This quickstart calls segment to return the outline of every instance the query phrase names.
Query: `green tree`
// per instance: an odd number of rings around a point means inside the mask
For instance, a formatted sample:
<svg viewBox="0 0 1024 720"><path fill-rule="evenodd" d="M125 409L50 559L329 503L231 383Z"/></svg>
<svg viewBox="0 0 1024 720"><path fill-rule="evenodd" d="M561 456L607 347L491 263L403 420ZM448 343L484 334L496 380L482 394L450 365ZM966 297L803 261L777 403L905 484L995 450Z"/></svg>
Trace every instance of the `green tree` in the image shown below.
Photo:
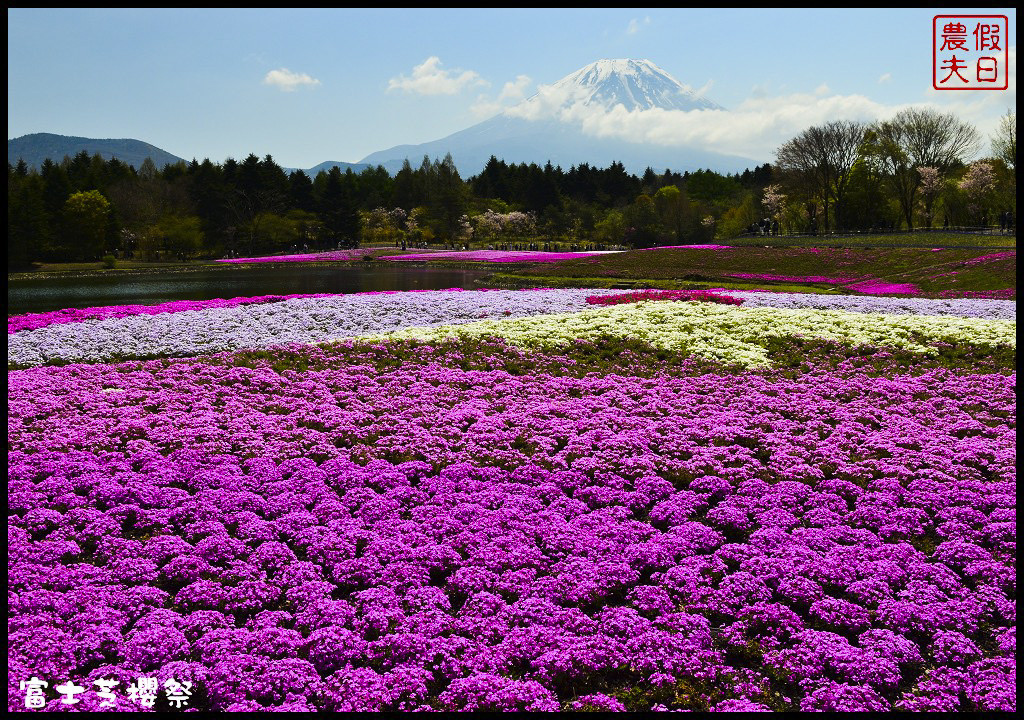
<svg viewBox="0 0 1024 720"><path fill-rule="evenodd" d="M594 230L595 235L600 242L615 245L619 245L623 243L625 238L626 228L625 220L621 211L614 209L607 211L603 218L596 223Z"/></svg>
<svg viewBox="0 0 1024 720"><path fill-rule="evenodd" d="M65 203L63 211L63 233L61 246L68 259L87 260L96 260L103 254L105 241L108 235L111 206L108 200L96 189L71 194Z"/></svg>
<svg viewBox="0 0 1024 720"><path fill-rule="evenodd" d="M445 240L454 240L459 233L460 226L459 221L461 217L465 212L466 205L467 189L458 172L450 153L432 170L435 180L435 191L432 195L432 207L441 236Z"/></svg>
<svg viewBox="0 0 1024 720"><path fill-rule="evenodd" d="M150 229L150 235L166 252L182 261L186 261L196 255L202 247L204 237L200 219L196 216L166 215L155 225Z"/></svg>
<svg viewBox="0 0 1024 720"><path fill-rule="evenodd" d="M688 227L691 221L690 203L685 193L673 184L661 188L655 192L653 200L662 226L667 232L669 241L682 243L686 239Z"/></svg>
<svg viewBox="0 0 1024 720"><path fill-rule="evenodd" d="M626 226L625 234L627 243L639 248L652 247L658 242L661 226L653 200L650 196L641 194L636 199L623 213Z"/></svg>
<svg viewBox="0 0 1024 720"><path fill-rule="evenodd" d="M30 262L43 257L50 243L50 223L43 200L42 181L37 174L26 175L12 174L9 169L8 202L8 269L24 269L30 266Z"/></svg>
<svg viewBox="0 0 1024 720"><path fill-rule="evenodd" d="M324 227L328 240L332 243L342 242L348 245L357 245L359 237L360 221L353 188L355 176L350 169L344 176L338 167L334 165L327 174L319 201L319 215Z"/></svg>

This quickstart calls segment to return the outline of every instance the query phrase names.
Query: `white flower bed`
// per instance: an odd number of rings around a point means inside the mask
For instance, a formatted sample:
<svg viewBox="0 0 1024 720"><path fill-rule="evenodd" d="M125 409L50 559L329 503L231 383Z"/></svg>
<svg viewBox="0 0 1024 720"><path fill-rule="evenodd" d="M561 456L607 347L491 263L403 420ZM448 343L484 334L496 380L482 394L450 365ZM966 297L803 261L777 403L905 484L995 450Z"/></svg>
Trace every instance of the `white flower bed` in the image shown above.
<svg viewBox="0 0 1024 720"><path fill-rule="evenodd" d="M569 312L586 309L586 297L615 291L584 289L546 289L542 290L440 291L376 294L357 294L324 298L297 298L275 303L217 308L152 315L138 315L49 326L8 336L8 364L34 366L48 363L95 362L156 356L186 356L291 343L311 344L375 333L384 333L407 327L467 323L490 317L510 317Z"/></svg>
<svg viewBox="0 0 1024 720"><path fill-rule="evenodd" d="M899 315L933 315L1016 320L1016 302L1011 300L965 299L938 299L858 296L852 295L828 295L804 293L776 293L727 290L724 294L743 299L745 307L769 307L791 309L821 309L865 313L879 313Z"/></svg>

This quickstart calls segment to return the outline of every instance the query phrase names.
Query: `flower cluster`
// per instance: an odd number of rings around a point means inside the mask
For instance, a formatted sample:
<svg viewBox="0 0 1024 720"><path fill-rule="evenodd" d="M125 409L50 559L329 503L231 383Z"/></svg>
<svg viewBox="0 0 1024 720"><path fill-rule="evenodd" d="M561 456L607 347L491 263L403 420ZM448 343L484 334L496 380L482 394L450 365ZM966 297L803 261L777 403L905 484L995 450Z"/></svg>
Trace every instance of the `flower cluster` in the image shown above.
<svg viewBox="0 0 1024 720"><path fill-rule="evenodd" d="M941 316L870 314L837 310L732 307L709 303L644 302L567 313L399 330L388 337L431 341L454 337L468 338L499 337L514 345L549 347L570 345L580 339L635 337L662 348L752 368L771 364L765 344L772 339L797 336L830 341L852 346L894 347L922 353L935 353L933 342L948 342L962 345L1015 347L1016 321Z"/></svg>
<svg viewBox="0 0 1024 720"><path fill-rule="evenodd" d="M742 299L709 291L643 290L632 292L627 292L615 295L601 295L589 296L586 300L588 304L606 306L645 301L699 301L733 305L739 305L743 303Z"/></svg>
<svg viewBox="0 0 1024 720"><path fill-rule="evenodd" d="M729 295L743 300L746 307L768 307L798 309L808 308L842 310L847 312L876 313L894 315L941 315L1008 320L1016 320L1016 302L1011 300L902 298L886 297L867 297L860 295L835 295L800 293L781 293L728 290Z"/></svg>
<svg viewBox="0 0 1024 720"><path fill-rule="evenodd" d="M912 283L894 283L877 279L870 279L845 285L846 290L851 290L868 295L918 295L920 292L918 286Z"/></svg>
<svg viewBox="0 0 1024 720"><path fill-rule="evenodd" d="M527 376L458 369L456 346L445 359L382 373L357 363L301 372L188 360L34 369L9 373L9 664L13 675L86 678L146 674L194 678L204 692L192 705L220 710L300 707L312 710L654 708L886 709L930 704L951 709L1005 710L1014 708L1015 376L937 373L886 379L829 373L786 379L748 373L667 378Z"/></svg>
<svg viewBox="0 0 1024 720"><path fill-rule="evenodd" d="M745 306L653 301L594 308L595 290L402 293L304 298L56 324L9 335L9 358L36 346L107 360L126 350L147 356L219 351L215 355L31 368L8 372L9 711L25 707L19 680L47 682L46 710L66 709L52 689L70 677L86 688L105 678L127 687L139 677L189 682L191 710L236 712L535 711L1015 711L1016 467L1015 320L1003 303L888 298L738 294ZM794 366L776 351L785 343L842 359ZM980 371L962 360L998 350L1003 365ZM123 698L116 710L146 710ZM91 696L79 707L102 710Z"/></svg>
<svg viewBox="0 0 1024 720"><path fill-rule="evenodd" d="M132 316L137 315L154 315L159 314L270 303L296 298L319 297L327 297L329 294L294 294L290 295L272 295L191 301L187 300L166 302L153 305L124 305L61 309L55 311L8 316L8 333L11 334L27 330L33 330L53 325Z"/></svg>
<svg viewBox="0 0 1024 720"><path fill-rule="evenodd" d="M776 282L823 284L829 284L838 285L854 281L857 278L845 277L807 276L794 276L782 275L771 273L727 273L726 277L749 280L760 280Z"/></svg>
<svg viewBox="0 0 1024 720"><path fill-rule="evenodd" d="M586 298L597 293L617 292L580 289L528 290L375 292L344 295L278 297L259 303L214 300L196 307L172 303L154 307L159 314L137 314L134 310L146 311L146 306L136 306L122 313L105 313L100 307L67 314L76 319L75 324L52 324L8 336L8 364L23 367L50 363L91 362L164 356L185 356L290 343L315 343L399 329L414 325L469 322L493 316L510 317L546 313L558 313L587 308ZM37 322L53 319L54 314L47 314Z"/></svg>
<svg viewBox="0 0 1024 720"><path fill-rule="evenodd" d="M469 251L434 251L427 253L422 253L387 256L381 256L381 260L400 261L434 261L439 260L463 262L522 263L555 262L598 255L615 251L578 251L572 252L526 251L473 250Z"/></svg>

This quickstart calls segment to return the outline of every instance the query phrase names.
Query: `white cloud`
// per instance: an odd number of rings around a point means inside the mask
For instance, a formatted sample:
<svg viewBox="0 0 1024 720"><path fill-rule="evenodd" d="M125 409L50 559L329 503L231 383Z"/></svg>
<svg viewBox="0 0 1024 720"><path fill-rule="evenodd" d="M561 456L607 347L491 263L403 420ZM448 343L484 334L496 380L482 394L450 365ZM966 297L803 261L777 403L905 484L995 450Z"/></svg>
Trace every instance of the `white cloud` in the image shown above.
<svg viewBox="0 0 1024 720"><path fill-rule="evenodd" d="M640 29L641 25L649 25L651 21L650 17L648 16L641 21L635 18L631 19L627 27L626 32L629 35L635 35Z"/></svg>
<svg viewBox="0 0 1024 720"><path fill-rule="evenodd" d="M525 92L532 82L528 76L519 74L514 81L506 82L498 98L499 102L503 100L518 101L525 97Z"/></svg>
<svg viewBox="0 0 1024 720"><path fill-rule="evenodd" d="M489 84L474 71L445 70L441 69L441 60L436 56L430 56L423 63L414 67L410 78L403 75L390 79L388 85L389 90L397 89L425 95L454 95L469 87Z"/></svg>
<svg viewBox="0 0 1024 720"><path fill-rule="evenodd" d="M283 91L290 92L294 91L302 86L315 86L320 85L320 81L305 73L295 73L285 68L269 71L264 78L263 83L274 86Z"/></svg>
<svg viewBox="0 0 1024 720"><path fill-rule="evenodd" d="M505 83L497 99L493 100L487 95L479 95L470 109L475 116L483 118L491 117L508 108L510 103L517 103L525 97L527 88L533 83L528 76L520 74L514 80Z"/></svg>
<svg viewBox="0 0 1024 720"><path fill-rule="evenodd" d="M703 86L695 90L695 94L702 97L706 95L714 85L714 79L709 79Z"/></svg>
<svg viewBox="0 0 1024 720"><path fill-rule="evenodd" d="M878 83L881 84L887 83L891 81L892 77L891 73L887 72L882 75L878 78Z"/></svg>
<svg viewBox="0 0 1024 720"><path fill-rule="evenodd" d="M502 112L506 107L500 102L492 100L487 95L479 95L470 109L471 113L478 118L489 118Z"/></svg>
<svg viewBox="0 0 1024 720"><path fill-rule="evenodd" d="M630 111L620 104L609 108L576 100L562 88L542 85L532 100L506 110L507 115L533 120L553 118L579 127L585 135L666 146L705 148L717 152L760 160L770 160L779 146L811 126L842 119L866 121L886 120L910 105L931 107L943 112L953 112L963 119L975 123L983 138L1005 107L1000 108L1012 99L997 93L976 93L980 97L968 99L960 93L947 104L928 102L887 105L861 95L828 94L827 88L820 87L809 93L795 93L779 96L754 96L730 110L699 110L687 111L656 109Z"/></svg>

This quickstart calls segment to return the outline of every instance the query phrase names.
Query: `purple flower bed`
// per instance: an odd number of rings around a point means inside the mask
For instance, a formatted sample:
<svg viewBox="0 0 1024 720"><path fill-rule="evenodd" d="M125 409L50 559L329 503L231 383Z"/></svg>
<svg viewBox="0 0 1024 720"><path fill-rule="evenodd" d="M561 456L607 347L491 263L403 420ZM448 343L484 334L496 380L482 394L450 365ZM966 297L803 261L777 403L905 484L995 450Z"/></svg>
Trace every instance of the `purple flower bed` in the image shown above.
<svg viewBox="0 0 1024 720"><path fill-rule="evenodd" d="M293 298L327 297L331 294L293 294L291 295L272 295L196 301L175 301L151 305L132 305L100 306L85 308L71 308L54 311L13 316L8 317L8 333L11 334L26 330L32 330L54 325L141 315L151 315L217 308L235 307L242 305L254 305L278 302Z"/></svg>
<svg viewBox="0 0 1024 720"><path fill-rule="evenodd" d="M968 299L959 297L946 299L919 298L869 297L861 295L835 295L779 292L771 292L764 290L720 290L744 301L746 307L768 307L802 309L806 308L833 309L854 312L893 314L936 315L1016 320L1016 302L1008 300Z"/></svg>
<svg viewBox="0 0 1024 720"><path fill-rule="evenodd" d="M944 290L939 293L939 298L958 298L981 299L1011 299L1015 298L1015 288L1005 288L998 290L979 291L949 290Z"/></svg>
<svg viewBox="0 0 1024 720"><path fill-rule="evenodd" d="M745 372L643 377L612 373L585 376L462 369L463 351L452 345L435 362L381 364L390 354L295 348L306 360L276 367L273 357L240 366L222 358L31 369L9 373L9 710L25 707L18 681L34 676L49 682L47 709L61 709L56 683L116 678L126 687L139 675L187 680L196 686L191 706L200 710L384 711L389 710L944 710L1015 710L1015 375L940 370L872 378L853 369L783 374Z"/></svg>
<svg viewBox="0 0 1024 720"><path fill-rule="evenodd" d="M604 252L563 252L474 250L472 251L436 251L427 253L387 256L380 256L381 260L404 261L444 260L455 261L506 263L535 262L551 262L588 257L604 254Z"/></svg>

